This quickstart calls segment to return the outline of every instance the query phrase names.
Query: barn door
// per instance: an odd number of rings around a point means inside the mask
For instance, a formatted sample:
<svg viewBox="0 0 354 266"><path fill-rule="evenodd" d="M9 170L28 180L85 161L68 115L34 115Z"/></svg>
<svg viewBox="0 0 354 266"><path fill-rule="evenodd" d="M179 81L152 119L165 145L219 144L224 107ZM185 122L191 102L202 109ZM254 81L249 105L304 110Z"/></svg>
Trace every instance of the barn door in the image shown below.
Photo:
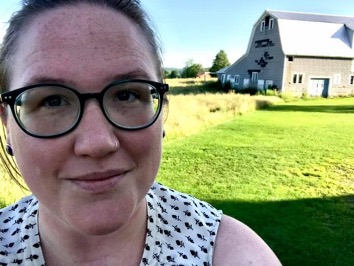
<svg viewBox="0 0 354 266"><path fill-rule="evenodd" d="M309 91L309 95L315 97L328 97L328 92L329 80L327 79L321 79L313 78L315 79L311 79Z"/></svg>

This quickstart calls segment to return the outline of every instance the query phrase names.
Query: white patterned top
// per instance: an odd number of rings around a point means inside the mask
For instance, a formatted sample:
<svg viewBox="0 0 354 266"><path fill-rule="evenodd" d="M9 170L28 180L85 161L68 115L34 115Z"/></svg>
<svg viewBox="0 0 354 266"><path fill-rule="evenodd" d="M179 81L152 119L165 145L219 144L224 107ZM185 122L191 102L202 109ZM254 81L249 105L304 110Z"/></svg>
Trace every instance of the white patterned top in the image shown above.
<svg viewBox="0 0 354 266"><path fill-rule="evenodd" d="M148 214L147 217L147 233L145 247L140 266L163 265L212 265L214 246L216 236L222 214L222 212L215 209L207 203L199 200L193 197L176 191L155 182L146 197ZM4 265L45 265L38 230L38 201L33 195L26 197L14 204L0 210L0 266Z"/></svg>

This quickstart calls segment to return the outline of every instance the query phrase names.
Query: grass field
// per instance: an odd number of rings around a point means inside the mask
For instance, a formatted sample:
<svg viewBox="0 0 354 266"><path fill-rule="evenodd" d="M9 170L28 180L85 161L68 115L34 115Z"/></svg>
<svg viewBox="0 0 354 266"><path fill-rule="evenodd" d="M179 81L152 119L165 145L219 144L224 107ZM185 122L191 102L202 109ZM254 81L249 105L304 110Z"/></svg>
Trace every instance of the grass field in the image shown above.
<svg viewBox="0 0 354 266"><path fill-rule="evenodd" d="M285 265L354 265L354 104L354 98L330 99L318 99L286 103L268 99L228 94L219 95L211 91L201 94L187 86L187 92L180 86L178 92L170 96L170 112L165 125L168 136L164 139L164 152L161 170L157 180L176 189L192 194L209 202L226 213L246 223L258 233L273 249ZM0 177L1 196L0 205L11 203L23 194L17 187L9 182L5 177ZM239 103L235 105L229 105L230 98Z"/></svg>
<svg viewBox="0 0 354 266"><path fill-rule="evenodd" d="M159 177L159 181L208 201L230 215L246 223L258 232L274 250L285 265L354 265L354 135L354 98L346 99L326 99L277 104L266 109L244 115L223 124L189 137L165 142L162 168Z"/></svg>

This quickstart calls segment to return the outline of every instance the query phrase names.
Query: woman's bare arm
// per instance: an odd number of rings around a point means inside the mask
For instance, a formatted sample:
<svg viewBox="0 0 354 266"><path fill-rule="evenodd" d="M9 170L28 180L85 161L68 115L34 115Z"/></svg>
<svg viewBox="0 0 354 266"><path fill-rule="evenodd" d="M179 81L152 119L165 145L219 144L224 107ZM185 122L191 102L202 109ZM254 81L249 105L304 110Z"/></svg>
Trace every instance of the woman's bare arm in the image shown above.
<svg viewBox="0 0 354 266"><path fill-rule="evenodd" d="M228 216L224 215L221 220L217 236L213 260L213 265L217 266L220 265L224 266L233 265L265 265L269 266L276 265L282 265L274 253L262 239L257 234L244 224Z"/></svg>

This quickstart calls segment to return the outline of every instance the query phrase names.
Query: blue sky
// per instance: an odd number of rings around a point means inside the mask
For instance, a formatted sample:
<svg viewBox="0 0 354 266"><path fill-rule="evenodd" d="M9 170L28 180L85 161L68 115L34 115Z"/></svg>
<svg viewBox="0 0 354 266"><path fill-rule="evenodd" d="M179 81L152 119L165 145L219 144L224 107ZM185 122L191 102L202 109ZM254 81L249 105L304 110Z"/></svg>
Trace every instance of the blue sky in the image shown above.
<svg viewBox="0 0 354 266"><path fill-rule="evenodd" d="M167 67L178 67L182 68L189 59L206 67L210 67L215 56L221 49L225 50L231 63L232 63L245 53L248 43L253 25L259 18L266 9L339 15L354 16L354 1L352 0L272 0L254 0L252 1L236 0L141 0L143 6L147 9L154 21L159 33L160 38L163 44L164 56L164 65ZM0 0L0 41L4 32L5 24L12 12L16 10L18 6L19 0Z"/></svg>

